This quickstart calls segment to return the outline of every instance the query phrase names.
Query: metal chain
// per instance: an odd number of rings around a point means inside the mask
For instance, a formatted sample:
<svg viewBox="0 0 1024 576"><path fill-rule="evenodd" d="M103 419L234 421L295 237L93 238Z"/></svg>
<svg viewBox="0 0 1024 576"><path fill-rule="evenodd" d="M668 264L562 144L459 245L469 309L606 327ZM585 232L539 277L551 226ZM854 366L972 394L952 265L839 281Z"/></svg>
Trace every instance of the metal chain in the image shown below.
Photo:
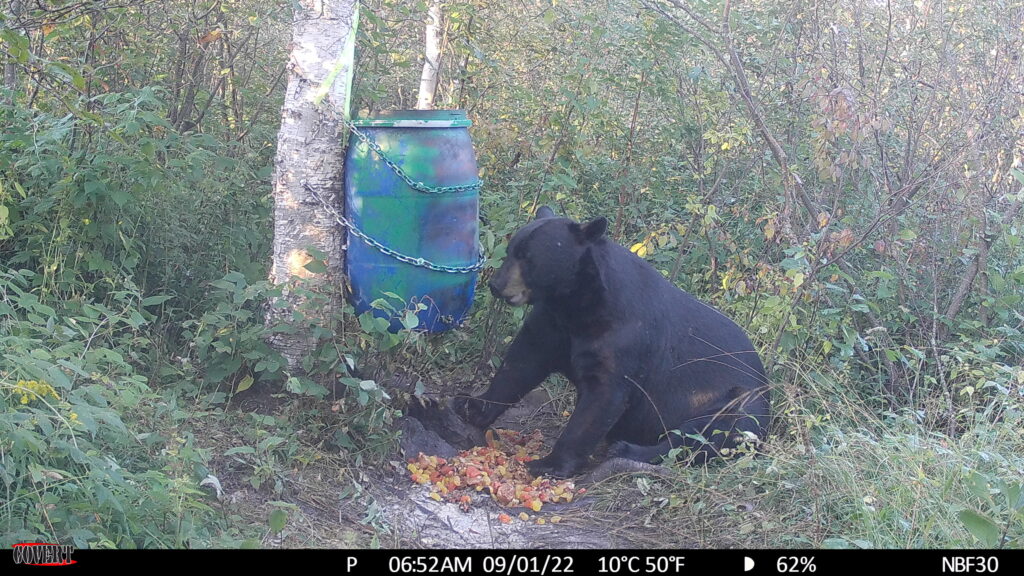
<svg viewBox="0 0 1024 576"><path fill-rule="evenodd" d="M300 183L335 219L337 223L349 229L352 234L359 238L366 244L376 249L382 253L402 262L440 272L463 274L477 272L485 266L486 258L482 245L478 243L478 260L474 265L460 267L441 265L422 258L409 256L385 246L362 231L325 200L319 194L304 178Z"/></svg>
<svg viewBox="0 0 1024 576"><path fill-rule="evenodd" d="M437 194L479 191L484 183L479 179L473 183L463 185L436 187L428 185L420 181L416 181L409 177L401 167L387 156L379 145L358 129L352 121L343 118L343 121L349 130L364 143L411 188L422 193Z"/></svg>

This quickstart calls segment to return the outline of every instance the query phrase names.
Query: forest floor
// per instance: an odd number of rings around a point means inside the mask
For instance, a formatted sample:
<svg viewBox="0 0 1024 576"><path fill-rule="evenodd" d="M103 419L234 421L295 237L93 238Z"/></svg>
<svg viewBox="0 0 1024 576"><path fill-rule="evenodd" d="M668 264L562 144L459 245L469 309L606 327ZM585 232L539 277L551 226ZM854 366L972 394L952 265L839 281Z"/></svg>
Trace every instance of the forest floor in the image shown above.
<svg viewBox="0 0 1024 576"><path fill-rule="evenodd" d="M223 512L243 526L267 526L267 518L277 508L288 512L287 528L273 535L268 529L261 537L262 546L290 548L486 548L687 548L695 544L665 534L650 520L654 511L628 492L638 490L630 482L631 473L576 478L576 486L588 492L569 503L545 503L541 511L500 505L489 496L474 496L472 507L465 511L456 503L431 499L429 486L414 484L406 467L407 457L416 457L396 449L385 466L376 467L348 465L329 444L299 437L300 453L281 465L230 455L219 455L208 465L220 482ZM571 398L553 397L542 387L504 414L494 427L524 432L541 431L548 446L558 436L566 418L564 410ZM210 452L224 454L224 447L252 444L243 426L234 426L232 413L255 412L271 414L286 408L287 399L265 392L247 397L224 413L225 418L198 424L196 435L221 448ZM403 442L406 451L416 450Z"/></svg>

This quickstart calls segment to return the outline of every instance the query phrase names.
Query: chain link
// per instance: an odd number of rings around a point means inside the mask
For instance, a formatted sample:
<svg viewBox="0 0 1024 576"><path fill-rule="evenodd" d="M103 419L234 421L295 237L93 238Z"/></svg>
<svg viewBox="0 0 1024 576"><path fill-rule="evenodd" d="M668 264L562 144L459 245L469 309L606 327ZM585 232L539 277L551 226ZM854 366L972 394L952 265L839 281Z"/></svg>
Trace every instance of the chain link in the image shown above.
<svg viewBox="0 0 1024 576"><path fill-rule="evenodd" d="M428 185L420 181L415 181L395 162L388 158L380 146L367 135L358 129L351 120L342 119L346 126L352 133L364 143L411 188L422 193L433 194L455 193L462 192L479 191L484 183L479 179L473 183L463 185L436 187Z"/></svg>
<svg viewBox="0 0 1024 576"><path fill-rule="evenodd" d="M366 244L376 249L382 253L402 262L436 271L457 274L476 273L484 267L486 260L482 245L478 243L478 261L472 265L459 267L437 264L423 258L409 256L385 246L362 231L331 205L305 180L301 180L300 184L334 217L337 223L348 229L355 236L359 238Z"/></svg>

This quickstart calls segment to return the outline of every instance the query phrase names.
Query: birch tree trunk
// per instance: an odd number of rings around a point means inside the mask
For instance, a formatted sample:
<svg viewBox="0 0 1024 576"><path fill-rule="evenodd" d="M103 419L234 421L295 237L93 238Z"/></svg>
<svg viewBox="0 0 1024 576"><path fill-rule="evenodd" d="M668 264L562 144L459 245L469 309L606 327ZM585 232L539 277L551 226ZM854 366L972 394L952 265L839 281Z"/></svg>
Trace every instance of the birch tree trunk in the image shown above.
<svg viewBox="0 0 1024 576"><path fill-rule="evenodd" d="M440 0L432 0L429 7L425 43L425 59L419 89L416 110L430 110L434 108L435 93L439 80L439 71L441 63L441 24L442 16Z"/></svg>
<svg viewBox="0 0 1024 576"><path fill-rule="evenodd" d="M308 319L328 327L331 315L341 303L343 230L303 185L303 181L340 209L340 192L343 186L343 140L345 129L342 119L347 116L357 4L357 0L298 0L295 4L291 58L288 67L288 83L281 115L273 185L275 205L273 262L269 280L284 287L283 299L267 310L267 323L272 324L289 318L304 299L295 291L296 279L313 279L312 284L321 287L328 300L326 305L303 311ZM269 343L286 358L290 369L296 370L302 358L316 347L316 337L302 329L292 334L274 334ZM326 272L316 274L305 267L313 258L310 248L325 254Z"/></svg>

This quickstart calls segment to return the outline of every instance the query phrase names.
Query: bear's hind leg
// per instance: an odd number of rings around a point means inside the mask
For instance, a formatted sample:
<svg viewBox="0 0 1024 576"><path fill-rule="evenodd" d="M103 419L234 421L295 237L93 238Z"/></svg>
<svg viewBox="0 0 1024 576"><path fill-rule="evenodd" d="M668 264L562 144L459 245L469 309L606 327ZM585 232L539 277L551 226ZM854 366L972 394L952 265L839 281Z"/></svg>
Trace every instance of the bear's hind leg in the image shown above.
<svg viewBox="0 0 1024 576"><path fill-rule="evenodd" d="M692 419L669 433L661 442L651 445L642 445L624 441L618 441L611 444L608 450L608 458L623 458L650 463L655 463L668 456L673 448L685 448L679 457L691 464L702 465L711 457L723 456L726 451L731 451L747 443L756 442L761 437L768 422L766 413L761 415L746 414L732 415L723 415L728 407L713 414Z"/></svg>

